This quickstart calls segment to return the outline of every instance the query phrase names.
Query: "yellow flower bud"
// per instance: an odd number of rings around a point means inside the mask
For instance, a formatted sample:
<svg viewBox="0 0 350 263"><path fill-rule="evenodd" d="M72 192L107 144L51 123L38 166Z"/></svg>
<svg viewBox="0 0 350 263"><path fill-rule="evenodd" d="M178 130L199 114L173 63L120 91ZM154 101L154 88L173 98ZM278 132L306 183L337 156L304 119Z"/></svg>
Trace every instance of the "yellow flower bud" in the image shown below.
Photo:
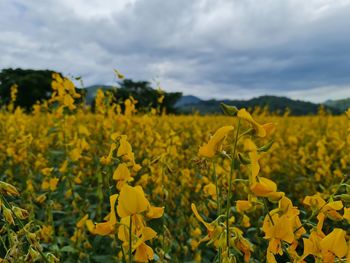
<svg viewBox="0 0 350 263"><path fill-rule="evenodd" d="M12 185L2 181L0 181L0 189L1 193L6 194L4 195L14 196L18 196L19 194L19 193L16 188Z"/></svg>
<svg viewBox="0 0 350 263"><path fill-rule="evenodd" d="M27 218L29 214L27 210L20 208L15 206L15 207L12 208L13 211L16 216L17 217L22 220L26 219Z"/></svg>
<svg viewBox="0 0 350 263"><path fill-rule="evenodd" d="M3 215L5 219L8 223L13 225L15 224L12 214L11 210L6 207L3 205L2 204Z"/></svg>

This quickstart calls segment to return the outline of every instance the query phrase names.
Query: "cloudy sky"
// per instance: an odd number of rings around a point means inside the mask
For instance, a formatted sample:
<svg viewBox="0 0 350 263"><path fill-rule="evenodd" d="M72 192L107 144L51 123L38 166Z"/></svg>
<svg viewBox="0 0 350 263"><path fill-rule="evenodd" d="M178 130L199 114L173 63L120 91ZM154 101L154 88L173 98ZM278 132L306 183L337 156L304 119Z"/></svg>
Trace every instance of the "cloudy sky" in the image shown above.
<svg viewBox="0 0 350 263"><path fill-rule="evenodd" d="M283 95L294 98L318 102L330 99L350 98L350 0L210 0L103 0L0 0L0 68L14 67L57 70L71 76L82 76L86 86L96 84L110 84L115 83L113 68L118 69L129 78L140 80L159 81L163 89L170 91L181 91L185 94L192 94L202 98L237 98L244 99L266 94Z"/></svg>

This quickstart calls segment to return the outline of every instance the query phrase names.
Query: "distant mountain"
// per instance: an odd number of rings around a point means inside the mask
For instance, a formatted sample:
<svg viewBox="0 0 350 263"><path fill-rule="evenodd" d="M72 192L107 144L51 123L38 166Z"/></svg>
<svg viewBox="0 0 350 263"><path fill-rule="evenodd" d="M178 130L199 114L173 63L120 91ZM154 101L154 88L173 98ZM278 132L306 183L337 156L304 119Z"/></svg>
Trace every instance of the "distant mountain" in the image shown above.
<svg viewBox="0 0 350 263"><path fill-rule="evenodd" d="M194 105L203 101L197 97L196 97L192 95L185 95L187 96L182 96L180 100L175 104L175 107L179 108L183 107L187 105Z"/></svg>
<svg viewBox="0 0 350 263"><path fill-rule="evenodd" d="M187 95L180 98L175 105L175 107L179 113L189 114L194 112L198 112L201 114L218 114L222 113L220 106L222 102L229 105L234 105L239 108L243 108L268 107L269 111L272 112L283 114L288 107L291 115L312 115L317 113L321 105L325 106L326 110L334 114L339 114L345 111L350 105L350 99L338 100L329 100L322 104L318 104L299 100L294 100L286 97L270 96L267 95L254 98L247 100L217 100L213 99L209 100L204 100L192 95ZM107 90L112 89L116 87L105 85L94 85L86 88L86 102L90 104L93 100L96 94L98 89Z"/></svg>
<svg viewBox="0 0 350 263"><path fill-rule="evenodd" d="M246 108L253 108L258 106L262 108L267 106L270 112L277 112L281 113L285 112L287 107L290 111L291 115L304 115L317 114L319 107L322 105L309 102L298 100L293 100L285 97L271 96L261 96L260 97L249 99L251 100L202 100L198 100L193 103L188 103L183 105L178 108L181 113L187 113L198 112L202 114L208 114L221 113L220 104L222 102L226 104L233 105L239 108L245 107ZM341 112L333 107L325 105L326 109L327 110L335 114L339 114Z"/></svg>
<svg viewBox="0 0 350 263"><path fill-rule="evenodd" d="M335 100L327 100L324 104L330 107L337 109L342 112L346 111L350 106L350 98L345 98L347 99Z"/></svg>

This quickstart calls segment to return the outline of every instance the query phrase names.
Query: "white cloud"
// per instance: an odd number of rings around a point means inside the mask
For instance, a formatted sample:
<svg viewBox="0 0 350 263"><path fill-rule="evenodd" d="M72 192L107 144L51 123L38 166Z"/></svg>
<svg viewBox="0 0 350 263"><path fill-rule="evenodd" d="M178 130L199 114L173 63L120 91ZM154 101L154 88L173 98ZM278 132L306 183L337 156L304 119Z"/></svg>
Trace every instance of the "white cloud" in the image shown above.
<svg viewBox="0 0 350 263"><path fill-rule="evenodd" d="M310 89L305 88L304 90L289 91L286 95L291 98L295 99L306 98L306 99L311 101L320 103L325 101L331 98L336 100L339 99L344 99L349 97L350 95L350 85L338 86L334 86L332 85L330 86L314 87Z"/></svg>
<svg viewBox="0 0 350 263"><path fill-rule="evenodd" d="M256 1L252 0L220 0L216 1L202 0L191 1L137 0L100 1L94 0L61 1L47 0L0 0L0 67L48 68L83 77L86 85L109 83L114 82L113 68L117 68L130 78L150 80L154 78L161 80L165 90L179 91L205 98L246 98L267 94L285 95L301 99L316 101L341 97L350 97L350 74L350 37L346 29L350 27L348 16L350 9L350 0L287 0L283 1L277 0Z"/></svg>

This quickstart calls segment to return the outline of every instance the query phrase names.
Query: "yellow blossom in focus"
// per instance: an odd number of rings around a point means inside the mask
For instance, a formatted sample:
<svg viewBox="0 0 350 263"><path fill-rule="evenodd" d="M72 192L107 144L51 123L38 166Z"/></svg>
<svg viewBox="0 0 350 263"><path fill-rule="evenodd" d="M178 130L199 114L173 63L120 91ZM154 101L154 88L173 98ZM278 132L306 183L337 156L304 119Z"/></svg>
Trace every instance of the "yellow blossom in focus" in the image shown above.
<svg viewBox="0 0 350 263"><path fill-rule="evenodd" d="M246 111L246 109L242 108L244 109L240 109L237 114L238 117L247 121L251 124L256 132L257 136L260 137L265 137L266 135L266 131L263 126L256 122L250 114L250 113Z"/></svg>
<svg viewBox="0 0 350 263"><path fill-rule="evenodd" d="M119 216L123 218L128 216L146 211L150 205L144 194L143 189L139 186L133 187L126 184L121 188L121 189L117 207L117 211Z"/></svg>
<svg viewBox="0 0 350 263"><path fill-rule="evenodd" d="M322 240L320 243L320 247L322 251L327 251L331 252L337 256L338 258L342 258L345 257L348 251L348 247L345 239L346 233L343 229L335 228L333 231L324 238Z"/></svg>
<svg viewBox="0 0 350 263"><path fill-rule="evenodd" d="M200 147L199 151L199 155L210 158L214 157L216 153L220 150L220 147L229 132L233 130L235 128L232 126L225 126L220 128L215 132L215 133L210 139L208 143Z"/></svg>

